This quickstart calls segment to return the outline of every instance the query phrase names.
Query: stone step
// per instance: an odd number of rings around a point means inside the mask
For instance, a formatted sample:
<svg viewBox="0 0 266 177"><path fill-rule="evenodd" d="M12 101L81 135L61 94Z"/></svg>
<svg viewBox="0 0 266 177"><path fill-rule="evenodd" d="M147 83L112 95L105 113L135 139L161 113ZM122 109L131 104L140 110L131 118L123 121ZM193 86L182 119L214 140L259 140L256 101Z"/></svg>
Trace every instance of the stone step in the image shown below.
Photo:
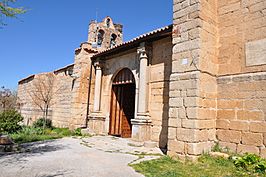
<svg viewBox="0 0 266 177"><path fill-rule="evenodd" d="M93 132L89 130L91 129L87 128L83 128L85 129L81 129L81 134L84 136L90 135L93 136L97 135Z"/></svg>
<svg viewBox="0 0 266 177"><path fill-rule="evenodd" d="M144 143L144 147L149 148L156 148L157 146L157 142L149 141L145 141Z"/></svg>
<svg viewBox="0 0 266 177"><path fill-rule="evenodd" d="M144 145L144 143L143 142L139 142L133 141L127 144L130 146L135 147L143 147Z"/></svg>

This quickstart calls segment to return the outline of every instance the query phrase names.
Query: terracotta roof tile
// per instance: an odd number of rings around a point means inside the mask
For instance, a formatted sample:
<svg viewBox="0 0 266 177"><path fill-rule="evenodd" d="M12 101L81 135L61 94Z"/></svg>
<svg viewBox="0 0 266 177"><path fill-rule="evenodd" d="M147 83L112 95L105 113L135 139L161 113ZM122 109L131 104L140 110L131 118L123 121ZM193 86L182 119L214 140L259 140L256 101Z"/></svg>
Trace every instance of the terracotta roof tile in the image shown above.
<svg viewBox="0 0 266 177"><path fill-rule="evenodd" d="M138 40L144 39L151 36L156 34L159 33L167 31L172 30L173 25L170 25L163 27L152 31L141 35L137 37L132 39L132 40L125 42L119 45L117 45L113 47L102 51L94 55L93 58L103 55L104 55L104 54L121 47L126 46L127 46L134 43L140 41Z"/></svg>

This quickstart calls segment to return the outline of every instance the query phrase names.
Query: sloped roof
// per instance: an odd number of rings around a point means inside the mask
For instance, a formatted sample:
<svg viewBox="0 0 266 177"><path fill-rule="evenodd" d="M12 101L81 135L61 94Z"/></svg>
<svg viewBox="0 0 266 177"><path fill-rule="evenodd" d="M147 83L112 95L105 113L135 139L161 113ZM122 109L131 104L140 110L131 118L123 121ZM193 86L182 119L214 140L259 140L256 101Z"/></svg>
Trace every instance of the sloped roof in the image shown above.
<svg viewBox="0 0 266 177"><path fill-rule="evenodd" d="M74 67L74 63L72 64L70 64L64 67L58 69L52 72L56 73L66 70L69 68Z"/></svg>
<svg viewBox="0 0 266 177"><path fill-rule="evenodd" d="M102 57L108 55L106 54L111 54L117 52L121 50L126 50L124 49L134 47L139 45L139 43L146 41L153 41L167 36L171 36L172 32L173 25L169 25L152 31L144 34L132 39L132 40L125 42L119 45L117 45L109 49L107 49L96 54L91 58L93 58Z"/></svg>

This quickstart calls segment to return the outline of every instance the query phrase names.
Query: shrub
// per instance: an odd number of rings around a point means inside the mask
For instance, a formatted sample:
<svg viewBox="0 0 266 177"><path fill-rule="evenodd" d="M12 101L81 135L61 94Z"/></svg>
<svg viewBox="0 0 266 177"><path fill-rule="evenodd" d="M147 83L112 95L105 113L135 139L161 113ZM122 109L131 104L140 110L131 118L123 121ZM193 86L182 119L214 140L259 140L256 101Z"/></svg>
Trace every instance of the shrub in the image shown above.
<svg viewBox="0 0 266 177"><path fill-rule="evenodd" d="M43 134L43 129L38 127L38 128L23 126L25 127L21 127L23 128L18 132L16 133L32 136L30 135L36 134L34 135L39 135Z"/></svg>
<svg viewBox="0 0 266 177"><path fill-rule="evenodd" d="M74 130L74 135L78 136L82 136L81 129L82 128L78 128Z"/></svg>
<svg viewBox="0 0 266 177"><path fill-rule="evenodd" d="M51 132L51 134L57 134L61 136L72 136L73 132L71 131L67 128L53 128Z"/></svg>
<svg viewBox="0 0 266 177"><path fill-rule="evenodd" d="M49 119L39 118L38 120L33 123L33 127L38 128L42 128L45 124L45 128L52 128L52 121Z"/></svg>
<svg viewBox="0 0 266 177"><path fill-rule="evenodd" d="M1 113L0 114L0 133L12 133L16 132L21 129L22 126L20 124L23 120L23 118L20 113L15 110L8 110Z"/></svg>
<svg viewBox="0 0 266 177"><path fill-rule="evenodd" d="M240 168L245 170L249 172L261 173L265 173L266 171L266 159L262 159L262 158L254 154L248 154L248 153L241 157L237 157L234 159L234 163L237 168Z"/></svg>

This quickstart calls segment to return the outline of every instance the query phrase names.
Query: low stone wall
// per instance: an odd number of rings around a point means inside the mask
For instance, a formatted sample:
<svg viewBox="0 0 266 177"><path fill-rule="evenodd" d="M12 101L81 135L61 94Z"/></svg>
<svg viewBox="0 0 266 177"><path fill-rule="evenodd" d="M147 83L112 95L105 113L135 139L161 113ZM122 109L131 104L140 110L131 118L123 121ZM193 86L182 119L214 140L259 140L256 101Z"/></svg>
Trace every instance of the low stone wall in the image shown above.
<svg viewBox="0 0 266 177"><path fill-rule="evenodd" d="M39 95L40 97L40 88L48 87L46 88L51 90L51 95L52 99L49 106L48 115L48 119L51 119L54 126L59 127L68 127L69 123L70 114L71 108L70 110L72 95L72 79L66 72L67 69L71 69L72 66L64 68L55 72L38 74L27 78L19 82L18 89L18 103L21 105L19 110L24 118L24 125L32 125L33 122L40 118L44 117L44 113L36 101L35 97ZM47 78L51 76L54 78L50 86ZM53 88L47 88L51 86Z"/></svg>
<svg viewBox="0 0 266 177"><path fill-rule="evenodd" d="M42 117L43 117L44 113L43 112L34 102L32 98L34 92L36 92L36 88L34 88L34 84L35 84L39 77L44 77L44 76L49 73L41 73L43 74L34 75L29 77L25 79L20 81L18 87L18 103L20 106L19 110L24 118L24 124L27 125L32 125L33 122ZM50 109L48 116L49 119L51 119L51 114L52 110Z"/></svg>

